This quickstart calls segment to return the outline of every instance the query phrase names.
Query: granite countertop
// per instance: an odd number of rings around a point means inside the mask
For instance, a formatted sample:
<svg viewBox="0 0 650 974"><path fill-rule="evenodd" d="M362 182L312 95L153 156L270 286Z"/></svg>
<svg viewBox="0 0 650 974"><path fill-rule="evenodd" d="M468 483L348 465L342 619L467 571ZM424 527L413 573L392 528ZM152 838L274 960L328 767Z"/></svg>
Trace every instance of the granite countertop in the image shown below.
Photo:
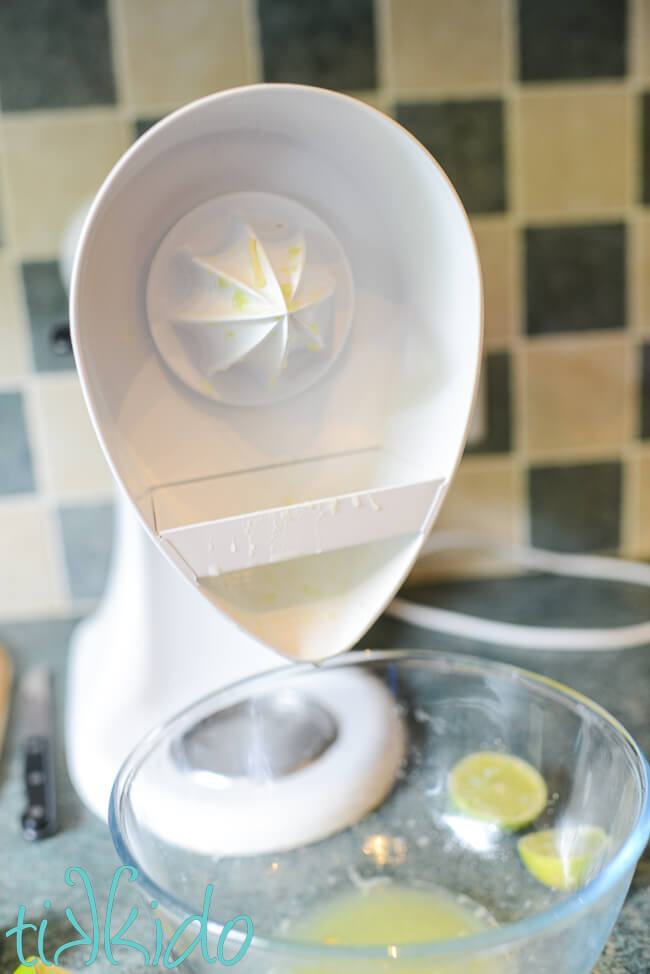
<svg viewBox="0 0 650 974"><path fill-rule="evenodd" d="M66 773L59 722L57 749L57 773L60 831L55 837L32 845L23 840L19 822L24 803L14 707L10 717L6 744L0 767L0 933L15 925L19 905L26 905L26 917L37 923L45 916L49 917L45 943L57 946L71 939L71 929L63 913L66 906L74 908L79 889L68 889L63 880L67 866L82 866L92 881L101 908L118 862L106 825L85 809L76 797ZM503 652L471 641L435 635L383 617L364 639L364 647L425 647L497 658L546 674L594 698L621 720L646 752L650 755L650 646L617 654ZM413 599L502 619L542 624L607 626L644 621L650 608L647 591L631 586L540 577L513 578L422 586L410 590ZM646 974L650 968L650 853L646 849L619 921L597 967L600 974ZM62 711L67 644L76 620L52 620L0 626L0 638L13 653L18 677L29 663L47 661L55 670L59 719ZM0 974L7 974L16 968L15 939L8 940L0 936ZM121 915L139 902L128 888L120 899ZM71 951L61 963L82 965L88 951ZM119 964L122 972L141 968L132 952ZM101 953L93 968L100 974L112 969Z"/></svg>

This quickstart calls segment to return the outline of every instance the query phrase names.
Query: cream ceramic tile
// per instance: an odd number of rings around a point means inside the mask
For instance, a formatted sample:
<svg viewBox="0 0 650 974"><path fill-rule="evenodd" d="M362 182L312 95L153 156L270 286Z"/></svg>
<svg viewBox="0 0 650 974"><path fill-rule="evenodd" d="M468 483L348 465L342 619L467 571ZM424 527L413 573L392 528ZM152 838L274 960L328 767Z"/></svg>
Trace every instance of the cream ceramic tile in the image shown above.
<svg viewBox="0 0 650 974"><path fill-rule="evenodd" d="M514 134L519 141L518 162L515 182L518 208L528 217L541 216L548 213L574 215L618 208L630 201L630 158L632 151L632 95L623 88L552 88L548 90L525 91L518 96L515 115L518 120L518 131Z"/></svg>
<svg viewBox="0 0 650 974"><path fill-rule="evenodd" d="M244 21L244 4L239 0L118 0L123 37L124 91L127 103L149 109L153 106L172 107L208 94L216 90L242 84L254 79L249 76L252 60L249 56Z"/></svg>
<svg viewBox="0 0 650 974"><path fill-rule="evenodd" d="M511 541L521 541L522 517L522 496L520 492L519 474L510 459L499 460L468 457L463 460L456 474L436 523L436 530L460 529L479 532L493 537Z"/></svg>
<svg viewBox="0 0 650 974"><path fill-rule="evenodd" d="M389 0L390 16L389 40L393 87L398 93L422 90L464 91L487 86L497 87L505 78L505 19L502 0L455 0L450 5L449 0Z"/></svg>
<svg viewBox="0 0 650 974"><path fill-rule="evenodd" d="M515 330L515 299L516 269L515 262L516 230L507 221L500 219L474 219L472 223L478 247L482 270L484 294L485 346L490 349L506 347Z"/></svg>
<svg viewBox="0 0 650 974"><path fill-rule="evenodd" d="M527 443L530 454L540 456L575 448L591 450L614 448L625 439L626 396L631 393L626 384L625 367L625 338L617 338L604 341L590 337L566 341L559 340L528 344L526 352L527 381L526 390Z"/></svg>
<svg viewBox="0 0 650 974"><path fill-rule="evenodd" d="M650 334L650 218L644 216L639 219L634 228L634 244L636 251L631 262L631 289L635 299L635 324L644 334Z"/></svg>
<svg viewBox="0 0 650 974"><path fill-rule="evenodd" d="M62 605L63 597L60 581L56 571L49 517L34 501L0 503L0 536L2 540L2 556L0 560L0 619L23 618L57 610Z"/></svg>
<svg viewBox="0 0 650 974"><path fill-rule="evenodd" d="M34 388L32 402L38 448L42 459L43 475L47 488L61 498L92 496L109 496L112 492L112 477L89 419L76 374L68 373L39 378Z"/></svg>
<svg viewBox="0 0 650 974"><path fill-rule="evenodd" d="M4 119L8 196L7 207L15 246L22 257L50 257L58 254L64 230L74 213L95 194L101 183L128 144L127 128L112 111L100 112L81 112L13 115Z"/></svg>
<svg viewBox="0 0 650 974"><path fill-rule="evenodd" d="M386 92L381 90L365 91L346 92L346 93L372 107L391 117L393 106L391 101Z"/></svg>
<svg viewBox="0 0 650 974"><path fill-rule="evenodd" d="M635 67L641 79L646 81L650 80L650 0L638 0L636 5L638 10L636 38L634 38L635 43L636 63Z"/></svg>
<svg viewBox="0 0 650 974"><path fill-rule="evenodd" d="M31 364L27 326L24 305L18 284L16 270L12 262L4 255L0 255L0 380L12 379L24 376Z"/></svg>
<svg viewBox="0 0 650 974"><path fill-rule="evenodd" d="M511 459L499 460L470 457L463 460L448 493L433 531L460 530L473 532L495 539L517 543L525 541L525 506L522 474ZM489 556L473 552L447 552L425 556L415 565L410 581L465 575L512 573L513 568Z"/></svg>

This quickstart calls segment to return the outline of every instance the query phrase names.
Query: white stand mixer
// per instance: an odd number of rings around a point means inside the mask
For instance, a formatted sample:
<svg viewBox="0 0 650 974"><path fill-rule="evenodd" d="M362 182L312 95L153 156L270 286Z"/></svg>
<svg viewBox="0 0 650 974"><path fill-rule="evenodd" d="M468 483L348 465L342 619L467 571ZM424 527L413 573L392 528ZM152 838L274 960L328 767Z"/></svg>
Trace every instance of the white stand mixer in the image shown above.
<svg viewBox="0 0 650 974"><path fill-rule="evenodd" d="M118 491L111 571L100 607L76 628L70 647L65 731L69 774L81 798L100 817L106 817L111 786L121 764L136 742L151 728L210 691L255 673L287 663L284 659L241 630L182 579L148 537L128 500Z"/></svg>
<svg viewBox="0 0 650 974"><path fill-rule="evenodd" d="M102 606L76 631L71 649L66 737L70 774L85 803L104 816L111 784L124 756L149 728L218 686L294 659L318 659L355 645L399 589L429 532L462 452L476 389L481 343L481 282L476 250L467 218L449 181L422 146L394 122L360 102L331 92L288 85L262 85L222 92L177 111L140 138L110 174L91 209L83 231L72 280L71 319L76 361L91 419L121 489L112 572Z"/></svg>

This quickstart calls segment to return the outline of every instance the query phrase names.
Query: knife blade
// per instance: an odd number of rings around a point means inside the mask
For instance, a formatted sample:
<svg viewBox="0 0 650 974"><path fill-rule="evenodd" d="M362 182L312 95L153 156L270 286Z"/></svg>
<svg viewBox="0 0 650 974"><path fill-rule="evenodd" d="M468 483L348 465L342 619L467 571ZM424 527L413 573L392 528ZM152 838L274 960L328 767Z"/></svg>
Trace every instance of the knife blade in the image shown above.
<svg viewBox="0 0 650 974"><path fill-rule="evenodd" d="M53 747L52 676L48 666L31 666L21 681L19 699L23 741L24 765L24 779L27 805L21 819L24 837L29 840L41 839L56 833L57 827L55 777Z"/></svg>

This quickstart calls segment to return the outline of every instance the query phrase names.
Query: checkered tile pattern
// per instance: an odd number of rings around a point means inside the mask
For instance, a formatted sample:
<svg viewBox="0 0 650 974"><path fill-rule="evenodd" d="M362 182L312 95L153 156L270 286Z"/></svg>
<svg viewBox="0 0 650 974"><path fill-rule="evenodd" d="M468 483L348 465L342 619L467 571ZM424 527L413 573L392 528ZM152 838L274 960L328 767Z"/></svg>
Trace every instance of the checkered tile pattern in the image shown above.
<svg viewBox="0 0 650 974"><path fill-rule="evenodd" d="M398 119L428 147L449 173L472 219L485 277L486 347L480 398L483 413L440 518L441 527L465 527L563 550L602 550L650 558L650 0L328 0L33 0L0 5L0 619L82 611L93 603L104 582L111 532L111 481L84 410L70 351L60 336L67 306L57 267L61 238L71 213L89 199L119 155L157 119L189 100L229 86L267 80L319 84L352 93ZM497 570L488 561L452 561L432 564L431 574Z"/></svg>

